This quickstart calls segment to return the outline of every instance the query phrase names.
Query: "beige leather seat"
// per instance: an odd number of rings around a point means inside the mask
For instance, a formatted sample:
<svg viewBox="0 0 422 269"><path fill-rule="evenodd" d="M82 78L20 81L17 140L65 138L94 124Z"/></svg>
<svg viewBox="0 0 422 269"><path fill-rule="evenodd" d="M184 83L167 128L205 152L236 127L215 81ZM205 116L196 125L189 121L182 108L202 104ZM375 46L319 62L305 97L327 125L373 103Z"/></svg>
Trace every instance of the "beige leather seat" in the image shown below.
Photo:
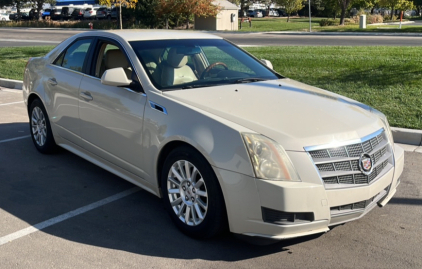
<svg viewBox="0 0 422 269"><path fill-rule="evenodd" d="M104 63L105 65L105 70L121 67L123 68L126 74L128 79L132 79L132 71L126 57L125 56L121 50L108 50L105 55Z"/></svg>
<svg viewBox="0 0 422 269"><path fill-rule="evenodd" d="M162 86L169 86L181 84L191 82L197 80L198 78L190 67L190 66L186 65L188 60L187 56L183 54L178 54L176 48L170 49L167 57L167 61L162 65L161 76L161 82Z"/></svg>

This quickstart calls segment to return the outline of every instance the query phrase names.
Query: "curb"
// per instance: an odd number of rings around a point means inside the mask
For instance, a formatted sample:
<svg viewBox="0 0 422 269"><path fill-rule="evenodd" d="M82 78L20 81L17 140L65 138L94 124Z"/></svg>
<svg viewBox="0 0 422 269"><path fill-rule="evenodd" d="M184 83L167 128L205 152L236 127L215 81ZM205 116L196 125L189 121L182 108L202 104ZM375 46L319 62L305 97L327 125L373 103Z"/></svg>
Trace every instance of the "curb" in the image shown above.
<svg viewBox="0 0 422 269"><path fill-rule="evenodd" d="M422 146L422 130L418 130L410 129L403 128L391 127L392 132L394 141L396 143L406 144L409 145ZM22 83L22 81L0 78L0 88L3 87L13 89L22 90L23 81Z"/></svg>
<svg viewBox="0 0 422 269"><path fill-rule="evenodd" d="M0 87L4 87L6 88L22 90L23 82L24 81L12 80L8 79L0 78Z"/></svg>
<svg viewBox="0 0 422 269"><path fill-rule="evenodd" d="M391 127L392 135L393 133L393 138L395 143L399 143L418 146L422 146L422 130L406 129L405 128Z"/></svg>

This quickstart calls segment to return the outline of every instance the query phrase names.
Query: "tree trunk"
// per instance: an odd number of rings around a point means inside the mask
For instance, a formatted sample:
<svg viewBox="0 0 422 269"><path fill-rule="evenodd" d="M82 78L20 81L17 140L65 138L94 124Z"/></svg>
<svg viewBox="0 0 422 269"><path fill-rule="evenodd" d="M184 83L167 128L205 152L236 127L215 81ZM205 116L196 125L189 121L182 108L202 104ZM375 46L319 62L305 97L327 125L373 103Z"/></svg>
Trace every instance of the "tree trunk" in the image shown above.
<svg viewBox="0 0 422 269"><path fill-rule="evenodd" d="M165 22L165 29L169 29L169 21L168 17L166 17Z"/></svg>
<svg viewBox="0 0 422 269"><path fill-rule="evenodd" d="M290 12L288 15L287 22L289 22L290 18Z"/></svg>
<svg viewBox="0 0 422 269"><path fill-rule="evenodd" d="M372 16L374 13L374 11L375 7L372 7L371 12Z"/></svg>
<svg viewBox="0 0 422 269"><path fill-rule="evenodd" d="M346 8L343 6L341 6L341 10L340 25L343 26L344 26L345 17L346 13Z"/></svg>
<svg viewBox="0 0 422 269"><path fill-rule="evenodd" d="M120 0L119 10L119 14L120 26L121 31L122 29L122 13L121 6L121 2Z"/></svg>
<svg viewBox="0 0 422 269"><path fill-rule="evenodd" d="M393 18L395 10L393 6L391 13L390 19L393 20Z"/></svg>

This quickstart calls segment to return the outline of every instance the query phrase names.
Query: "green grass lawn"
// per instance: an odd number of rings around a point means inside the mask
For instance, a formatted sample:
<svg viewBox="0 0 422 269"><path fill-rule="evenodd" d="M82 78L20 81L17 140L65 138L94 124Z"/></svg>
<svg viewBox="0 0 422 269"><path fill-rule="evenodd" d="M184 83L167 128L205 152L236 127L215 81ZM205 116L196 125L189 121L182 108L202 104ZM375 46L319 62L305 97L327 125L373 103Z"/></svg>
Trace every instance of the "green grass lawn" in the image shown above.
<svg viewBox="0 0 422 269"><path fill-rule="evenodd" d="M34 47L0 47L0 78L5 78L9 79L22 80L23 76L24 68L29 58L42 56L48 53L55 46L38 46Z"/></svg>
<svg viewBox="0 0 422 269"><path fill-rule="evenodd" d="M304 47L250 47L245 49L259 58L265 58L272 62L275 70L284 76L346 96L372 106L386 114L392 126L417 129L422 129L422 63L420 59L420 47L309 47ZM23 80L23 70L28 58L46 54L52 47L0 48L0 77L12 79Z"/></svg>
<svg viewBox="0 0 422 269"><path fill-rule="evenodd" d="M243 23L242 28L238 31L247 32L254 32L277 31L298 31L309 32L309 18L291 18L289 23L286 17L276 18L265 18L252 18L252 27L249 27L249 23ZM331 26L320 27L319 22L324 18L312 18L311 23L312 27L312 31L317 32L405 32L422 33L422 26L409 25L403 24L401 29L399 29L399 25L374 25L376 26L367 25L367 29L359 29L359 25Z"/></svg>

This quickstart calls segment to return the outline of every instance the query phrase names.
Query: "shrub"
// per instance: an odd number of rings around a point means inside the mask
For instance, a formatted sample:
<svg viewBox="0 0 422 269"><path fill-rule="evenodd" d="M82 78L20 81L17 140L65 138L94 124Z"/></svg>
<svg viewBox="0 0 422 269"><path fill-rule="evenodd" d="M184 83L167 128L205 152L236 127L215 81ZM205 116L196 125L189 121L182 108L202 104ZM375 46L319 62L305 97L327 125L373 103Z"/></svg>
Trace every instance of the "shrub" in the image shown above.
<svg viewBox="0 0 422 269"><path fill-rule="evenodd" d="M377 14L375 15L368 15L366 18L366 20L367 24L382 23L383 23L384 19L381 15Z"/></svg>
<svg viewBox="0 0 422 269"><path fill-rule="evenodd" d="M397 21L398 17L395 15L393 15L393 19L391 20L391 16L389 13L388 15L384 15L383 20L385 21Z"/></svg>
<svg viewBox="0 0 422 269"><path fill-rule="evenodd" d="M353 18L345 18L344 21L345 25L350 25L357 24L359 21L358 17L356 20L355 17L351 17Z"/></svg>
<svg viewBox="0 0 422 269"><path fill-rule="evenodd" d="M322 19L319 24L321 25L319 26L335 26L339 25L340 21L339 19Z"/></svg>

